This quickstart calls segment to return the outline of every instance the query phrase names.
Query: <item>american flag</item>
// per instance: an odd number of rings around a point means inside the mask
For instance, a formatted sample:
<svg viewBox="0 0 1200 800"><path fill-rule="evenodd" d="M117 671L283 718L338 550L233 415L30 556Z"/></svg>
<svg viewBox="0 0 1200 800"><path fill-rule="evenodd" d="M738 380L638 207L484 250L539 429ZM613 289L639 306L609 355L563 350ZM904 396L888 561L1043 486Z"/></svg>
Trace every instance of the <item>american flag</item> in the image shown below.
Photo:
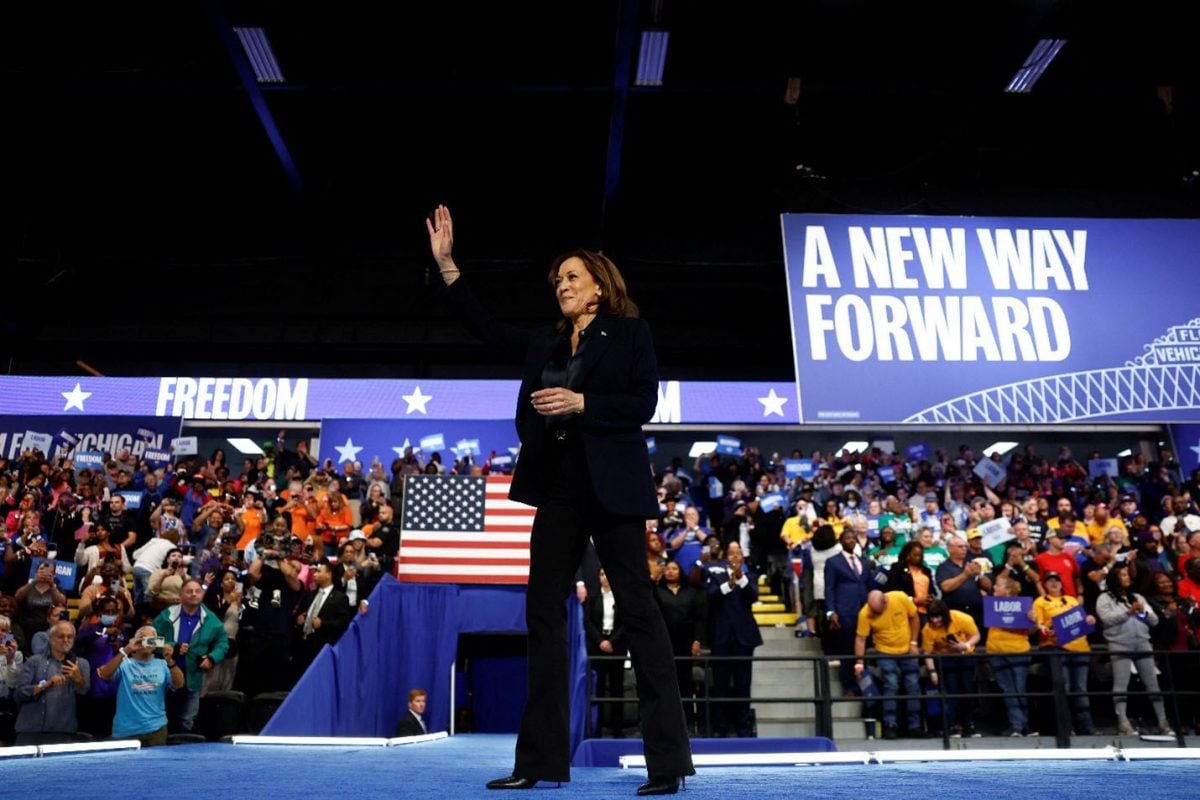
<svg viewBox="0 0 1200 800"><path fill-rule="evenodd" d="M462 476L417 475L406 478L401 525L401 544L398 563L398 577L401 582L430 583L525 584L528 578L530 533L536 508L508 500L511 476Z"/></svg>

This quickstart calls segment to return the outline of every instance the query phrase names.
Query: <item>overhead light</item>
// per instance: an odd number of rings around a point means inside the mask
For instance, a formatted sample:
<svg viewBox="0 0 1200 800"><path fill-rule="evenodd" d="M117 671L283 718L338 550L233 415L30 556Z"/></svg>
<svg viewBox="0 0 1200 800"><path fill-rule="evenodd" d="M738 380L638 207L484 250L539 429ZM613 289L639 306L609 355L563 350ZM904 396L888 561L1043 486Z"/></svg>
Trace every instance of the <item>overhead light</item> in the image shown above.
<svg viewBox="0 0 1200 800"><path fill-rule="evenodd" d="M697 441L693 443L689 453L689 457L694 458L705 456L715 452L717 447L717 441Z"/></svg>
<svg viewBox="0 0 1200 800"><path fill-rule="evenodd" d="M865 441L848 441L840 448L839 452L843 451L847 451L851 453L859 453L866 452L869 446L869 442Z"/></svg>
<svg viewBox="0 0 1200 800"><path fill-rule="evenodd" d="M635 83L639 86L662 86L665 63L670 33L664 30L643 30L641 38L637 73Z"/></svg>
<svg viewBox="0 0 1200 800"><path fill-rule="evenodd" d="M264 29L260 27L233 27L252 66L258 83L283 83L285 80Z"/></svg>
<svg viewBox="0 0 1200 800"><path fill-rule="evenodd" d="M1066 43L1067 39L1041 39L1034 47L1029 57L1016 73L1004 91L1010 93L1029 93L1058 53Z"/></svg>
<svg viewBox="0 0 1200 800"><path fill-rule="evenodd" d="M997 441L983 449L983 455L990 457L994 455L998 455L1002 456L1018 446L1019 442Z"/></svg>
<svg viewBox="0 0 1200 800"><path fill-rule="evenodd" d="M1124 450L1117 453L1116 457L1120 458L1133 456L1133 454L1131 449L1128 448Z"/></svg>
<svg viewBox="0 0 1200 800"><path fill-rule="evenodd" d="M251 455L256 456L265 454L258 444L249 438L228 438L227 442L240 453L244 455Z"/></svg>

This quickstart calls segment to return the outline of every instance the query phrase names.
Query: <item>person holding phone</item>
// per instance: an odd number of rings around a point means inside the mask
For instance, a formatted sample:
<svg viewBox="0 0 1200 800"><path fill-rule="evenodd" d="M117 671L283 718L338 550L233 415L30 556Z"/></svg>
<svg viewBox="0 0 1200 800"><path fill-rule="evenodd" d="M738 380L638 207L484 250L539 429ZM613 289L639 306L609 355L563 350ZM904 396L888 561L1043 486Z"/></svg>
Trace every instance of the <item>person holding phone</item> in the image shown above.
<svg viewBox="0 0 1200 800"><path fill-rule="evenodd" d="M78 730L76 698L87 694L90 686L90 667L85 658L73 656L76 632L73 623L62 619L48 629L48 649L25 660L13 695L19 709L15 727L17 745L35 745L75 741Z"/></svg>
<svg viewBox="0 0 1200 800"><path fill-rule="evenodd" d="M603 254L578 249L553 260L548 276L561 316L557 324L530 331L496 321L473 293L453 257L453 225L449 209L440 205L426 222L432 253L455 314L480 341L503 352L525 354L515 421L521 445L521 465L514 473L509 498L537 507L530 542L531 559L526 604L529 692L518 737L512 775L489 782L488 789L530 789L540 781L569 781L570 737L566 608L589 537L593 541L622 612L637 682L649 781L636 791L640 796L676 793L682 777L695 774L668 632L647 576L644 546L645 520L659 513L642 426L652 418L658 399L657 362L649 327L640 317L617 267Z"/></svg>
<svg viewBox="0 0 1200 800"><path fill-rule="evenodd" d="M142 626L126 646L116 651L111 659L96 670L99 677L116 685L116 704L112 727L113 737L119 739L137 739L144 746L165 745L167 741L167 727L166 694L168 687L175 690L183 689L185 681L183 671L174 659L175 649L158 635L153 626Z"/></svg>

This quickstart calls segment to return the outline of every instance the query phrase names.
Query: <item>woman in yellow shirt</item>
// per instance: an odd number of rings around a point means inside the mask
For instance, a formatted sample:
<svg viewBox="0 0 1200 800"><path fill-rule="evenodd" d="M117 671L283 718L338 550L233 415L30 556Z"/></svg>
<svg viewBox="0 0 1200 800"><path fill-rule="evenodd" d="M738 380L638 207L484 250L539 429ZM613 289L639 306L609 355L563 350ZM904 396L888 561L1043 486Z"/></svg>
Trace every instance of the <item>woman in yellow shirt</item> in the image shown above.
<svg viewBox="0 0 1200 800"><path fill-rule="evenodd" d="M1049 571L1041 577L1046 594L1036 599L1033 606L1034 619L1039 631L1039 647L1046 650L1059 649L1066 651L1066 656L1051 656L1060 658L1062 667L1061 674L1067 690L1072 693L1071 702L1073 710L1075 734L1080 735L1094 735L1095 730L1090 711L1087 689L1090 647L1084 635L1064 643L1058 642L1052 622L1055 617L1079 605L1079 600L1063 593L1063 579L1057 572ZM1095 618L1089 614L1086 621L1091 625L1095 625ZM1055 691L1060 690L1064 687L1060 683L1055 685Z"/></svg>
<svg viewBox="0 0 1200 800"><path fill-rule="evenodd" d="M1011 737L1024 736L1038 736L1037 732L1029 729L1028 700L1026 696L1028 674L1031 660L1028 654L1031 648L1030 637L1034 629L1032 625L1027 628L1014 629L990 627L987 646L990 663L998 685L1003 693L1009 725L1003 734ZM993 592L995 597L1017 597L1020 593L1020 585L1007 574L1002 574L994 581ZM1036 619L1033 608L1027 613L1031 623Z"/></svg>
<svg viewBox="0 0 1200 800"><path fill-rule="evenodd" d="M978 736L973 721L974 700L970 698L959 700L954 699L954 695L969 694L975 692L975 659L959 657L972 652L982 637L974 620L969 614L949 609L941 598L931 600L928 604L927 620L921 635L921 650L925 655L931 681L934 685L944 687L946 706L946 721L951 727L951 737ZM932 653L942 657L936 660Z"/></svg>

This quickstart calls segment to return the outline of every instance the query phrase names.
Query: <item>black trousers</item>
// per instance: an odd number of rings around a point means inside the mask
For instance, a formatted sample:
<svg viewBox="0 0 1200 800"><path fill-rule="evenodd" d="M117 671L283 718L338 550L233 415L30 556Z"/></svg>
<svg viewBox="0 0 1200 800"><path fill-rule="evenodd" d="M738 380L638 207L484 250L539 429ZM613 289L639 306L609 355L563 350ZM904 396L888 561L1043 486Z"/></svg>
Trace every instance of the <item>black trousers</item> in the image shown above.
<svg viewBox="0 0 1200 800"><path fill-rule="evenodd" d="M667 629L652 589L645 560L644 520L606 514L595 499L581 445L569 443L546 454L541 468L546 490L532 527L530 575L526 595L528 694L517 742L513 775L539 780L568 781L570 775L569 686L566 617L566 600L574 593L575 574L590 536L621 612L637 684L641 727L648 773L655 776L695 775Z"/></svg>

